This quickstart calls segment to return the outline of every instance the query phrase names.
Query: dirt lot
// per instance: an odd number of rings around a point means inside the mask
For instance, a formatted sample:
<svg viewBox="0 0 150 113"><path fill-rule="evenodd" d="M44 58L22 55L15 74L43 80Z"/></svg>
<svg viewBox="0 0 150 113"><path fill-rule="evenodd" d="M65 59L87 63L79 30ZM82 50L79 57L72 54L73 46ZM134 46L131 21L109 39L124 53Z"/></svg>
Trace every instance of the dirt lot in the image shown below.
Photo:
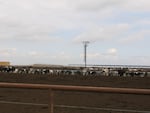
<svg viewBox="0 0 150 113"><path fill-rule="evenodd" d="M117 94L95 93L76 92L66 91L67 92L61 91L55 91L54 94L54 103L55 107L54 109L54 113L138 113L135 111L141 111L141 113L144 113L145 110L146 111L150 113L150 96L148 95L137 95ZM133 77L115 77L93 76L85 77L81 76L57 75L26 75L8 74L0 73L0 82L7 82L26 83L30 83L53 84L73 85L96 86L116 87L133 88L145 88L150 89L150 76L149 78ZM47 104L49 103L49 95L47 90L42 90L24 89L2 88L0 88L0 102L4 102L0 104L0 113L49 113ZM123 111L119 111L120 110L133 110L127 112ZM25 104L18 104L18 102L21 103L27 103ZM77 106L80 106L80 108L76 109ZM11 104L11 102L15 102L15 104ZM31 103L36 103L32 106ZM69 107L67 106L73 106L71 107L67 108ZM108 108L104 110L103 108ZM112 111L112 109L114 110L116 111ZM118 111L116 109L120 109Z"/></svg>

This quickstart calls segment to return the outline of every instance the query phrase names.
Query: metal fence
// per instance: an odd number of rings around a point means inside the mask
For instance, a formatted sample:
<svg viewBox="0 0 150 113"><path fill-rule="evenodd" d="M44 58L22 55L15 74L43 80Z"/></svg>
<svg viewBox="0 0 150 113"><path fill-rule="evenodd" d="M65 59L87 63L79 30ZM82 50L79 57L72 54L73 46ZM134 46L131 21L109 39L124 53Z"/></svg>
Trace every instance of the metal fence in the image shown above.
<svg viewBox="0 0 150 113"><path fill-rule="evenodd" d="M128 94L145 95L150 95L150 89L141 89L125 88L119 88L103 87L96 87L80 86L76 86L60 85L52 85L36 84L32 84L16 83L0 83L0 88L21 88L38 89L45 89L49 90L49 98L50 98L48 106L49 106L49 113L54 113L54 101L53 103L54 97L54 92L55 90L68 91L73 91L90 92L107 93L109 93L124 94ZM76 106L56 106L59 107L70 107L77 108ZM146 113L150 112L150 111L141 111L142 113ZM2 103L9 103L11 102L0 101ZM18 102L14 103L12 104L22 104ZM91 109L93 108L88 108L84 107L84 109ZM132 111L137 113L139 111L136 111L132 110ZM94 108L97 109L104 109L102 108ZM27 103L25 104L29 104L31 103ZM40 104L38 105L42 105L44 104ZM110 110L109 108L108 110ZM114 108L113 110L115 110ZM120 111L119 109L118 111Z"/></svg>

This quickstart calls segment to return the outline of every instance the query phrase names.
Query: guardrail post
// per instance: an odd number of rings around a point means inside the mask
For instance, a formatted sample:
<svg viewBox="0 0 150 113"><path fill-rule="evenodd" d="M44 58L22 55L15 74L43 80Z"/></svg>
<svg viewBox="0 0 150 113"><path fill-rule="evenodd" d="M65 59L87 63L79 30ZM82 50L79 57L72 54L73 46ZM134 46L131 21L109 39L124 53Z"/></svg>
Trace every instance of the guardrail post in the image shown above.
<svg viewBox="0 0 150 113"><path fill-rule="evenodd" d="M50 96L49 105L49 109L50 113L54 113L54 93L52 89L50 87L49 92L49 98Z"/></svg>

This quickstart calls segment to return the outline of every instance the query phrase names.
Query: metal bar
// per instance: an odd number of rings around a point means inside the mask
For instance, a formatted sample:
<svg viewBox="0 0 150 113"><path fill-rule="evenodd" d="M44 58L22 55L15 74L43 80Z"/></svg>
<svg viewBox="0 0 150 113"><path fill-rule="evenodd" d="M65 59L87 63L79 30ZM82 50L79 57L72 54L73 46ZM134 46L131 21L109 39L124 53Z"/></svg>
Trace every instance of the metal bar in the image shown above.
<svg viewBox="0 0 150 113"><path fill-rule="evenodd" d="M80 86L75 86L59 85L52 85L36 84L32 84L16 83L0 83L0 87L6 88L10 87L8 88L23 88L38 89L46 89L59 90L74 91L89 92L94 92L109 93L113 93L128 94L146 95L150 95L150 89L142 89L126 88L120 88L104 87L96 87Z"/></svg>
<svg viewBox="0 0 150 113"><path fill-rule="evenodd" d="M32 84L16 83L0 83L0 87L5 88L22 88L39 89L48 89L49 91L50 102L49 105L50 113L54 113L54 104L53 99L54 97L53 90L57 90L74 91L90 92L94 92L109 93L114 93L127 94L131 94L146 95L150 95L150 89L141 89L125 88L119 88L103 87L96 87L80 86L74 86L58 85L52 85ZM66 106L61 106L64 107L68 107ZM14 103L17 104L19 103ZM26 103L29 104L31 103Z"/></svg>
<svg viewBox="0 0 150 113"><path fill-rule="evenodd" d="M23 102L19 102L7 101L0 101L0 103L6 104L10 104L23 105L36 106L48 106L48 104L44 104L36 103L31 103Z"/></svg>
<svg viewBox="0 0 150 113"><path fill-rule="evenodd" d="M144 111L138 110L120 109L106 108L94 107L80 106L76 106L62 105L54 105L54 109L55 107L60 108L64 108L79 109L94 110L98 110L102 111L100 110L106 111L110 111L123 112L138 113L150 113L150 111ZM37 106L50 106L48 104L44 104L34 103L30 103L20 102L6 101L0 101L0 103L7 104L11 104L22 105Z"/></svg>
<svg viewBox="0 0 150 113"><path fill-rule="evenodd" d="M62 105L55 105L55 107L66 108L79 109L93 110L107 111L111 111L120 112L124 112L137 113L150 113L150 111L146 111L136 110L122 109L118 109L108 108L104 108L94 107L80 106L76 106Z"/></svg>
<svg viewBox="0 0 150 113"><path fill-rule="evenodd" d="M49 96L50 100L49 103L50 101L49 105L50 113L54 113L54 100L53 102L54 98L53 96L54 96L53 92L54 93L52 89L49 89Z"/></svg>
<svg viewBox="0 0 150 113"><path fill-rule="evenodd" d="M150 111L144 111L138 110L120 109L106 108L94 107L80 106L76 106L62 105L54 105L54 109L55 107L60 108L66 108L79 109L94 110L98 110L102 111L100 110L106 111L110 111L123 112L138 113L150 113ZM7 104L11 104L22 105L37 106L50 106L48 104L44 104L34 103L30 103L20 102L6 101L0 101L0 103Z"/></svg>

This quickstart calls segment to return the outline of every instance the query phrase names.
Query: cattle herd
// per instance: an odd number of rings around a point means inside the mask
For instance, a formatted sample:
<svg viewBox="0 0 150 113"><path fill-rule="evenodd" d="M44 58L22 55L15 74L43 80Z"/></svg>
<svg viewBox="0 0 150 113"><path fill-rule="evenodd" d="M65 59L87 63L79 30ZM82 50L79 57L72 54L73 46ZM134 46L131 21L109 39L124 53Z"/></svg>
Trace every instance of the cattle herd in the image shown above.
<svg viewBox="0 0 150 113"><path fill-rule="evenodd" d="M35 66L0 66L0 72L5 73L9 73L26 74L39 74L43 75L47 74L52 75L80 75L87 76L85 75L96 76L121 76L128 77L126 76L137 77L150 77L150 69L148 68L127 68L117 67L119 68L113 67L115 68L111 67L86 67L88 68L80 67L72 67L68 66L64 67L49 67L39 66L41 67Z"/></svg>

